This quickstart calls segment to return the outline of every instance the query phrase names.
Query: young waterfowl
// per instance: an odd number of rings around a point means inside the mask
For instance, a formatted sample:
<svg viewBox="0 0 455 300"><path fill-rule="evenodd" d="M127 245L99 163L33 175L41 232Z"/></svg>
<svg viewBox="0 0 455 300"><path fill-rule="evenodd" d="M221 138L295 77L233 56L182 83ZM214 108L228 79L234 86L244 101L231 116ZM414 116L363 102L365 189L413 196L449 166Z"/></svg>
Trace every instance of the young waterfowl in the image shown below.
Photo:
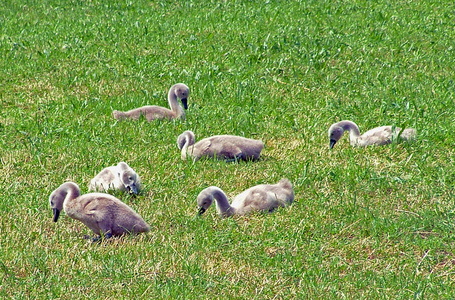
<svg viewBox="0 0 455 300"><path fill-rule="evenodd" d="M171 109L166 108L158 106L145 106L128 111L125 112L114 110L113 113L114 118L118 120L127 119L131 119L138 120L142 114L149 122L156 119L185 119L185 113L184 109L187 109L187 99L189 95L189 87L182 83L179 83L172 86L169 91L168 96L168 102ZM182 101L183 109L179 104L177 100L178 98Z"/></svg>
<svg viewBox="0 0 455 300"><path fill-rule="evenodd" d="M259 157L264 145L262 141L237 136L227 135L218 135L202 139L200 142L195 143L195 134L191 131L185 131L177 138L177 144L181 152L181 156L182 160L186 160L187 154L196 161L204 157L223 159L228 161L249 160L257 160Z"/></svg>
<svg viewBox="0 0 455 300"><path fill-rule="evenodd" d="M89 191L98 191L102 192L106 191L110 189L115 190L126 191L132 193L137 194L141 188L141 180L139 176L128 164L124 162L120 162L115 166L108 167L104 169L93 178L90 182L89 187Z"/></svg>
<svg viewBox="0 0 455 300"><path fill-rule="evenodd" d="M407 141L414 139L416 136L416 130L412 128L407 128L401 131L401 128L389 126L382 126L370 130L361 135L358 126L352 121L345 120L334 124L330 126L328 133L330 140L330 147L331 149L342 136L345 131L349 131L350 145L355 146L382 145L391 143L393 139L398 138L402 140Z"/></svg>
<svg viewBox="0 0 455 300"><path fill-rule="evenodd" d="M250 188L235 197L231 204L229 204L227 197L223 191L219 188L214 186L209 187L200 192L197 198L197 202L199 207L199 214L203 214L210 206L215 199L216 201L216 208L221 217L228 217L234 215L243 215L255 211L270 212L279 207L284 207L292 203L294 199L294 194L291 182L287 179L283 179L276 184L268 184L258 185Z"/></svg>
<svg viewBox="0 0 455 300"><path fill-rule="evenodd" d="M88 227L99 236L103 235L104 237L118 236L129 233L136 233L147 232L150 230L149 226L135 211L115 197L111 195L102 193L92 193L81 195L79 186L73 182L66 182L54 191L49 198L50 205L53 210L53 221L56 223L63 208L67 215L72 218L80 221Z"/></svg>

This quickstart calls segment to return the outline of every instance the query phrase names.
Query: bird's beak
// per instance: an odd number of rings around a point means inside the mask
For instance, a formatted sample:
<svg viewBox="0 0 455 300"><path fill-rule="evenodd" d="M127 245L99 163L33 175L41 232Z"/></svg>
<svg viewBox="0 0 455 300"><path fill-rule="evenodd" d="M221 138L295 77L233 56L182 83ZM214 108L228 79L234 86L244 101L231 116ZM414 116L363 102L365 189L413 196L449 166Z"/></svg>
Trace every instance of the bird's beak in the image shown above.
<svg viewBox="0 0 455 300"><path fill-rule="evenodd" d="M198 211L198 215L202 215L206 210L204 207L200 207Z"/></svg>
<svg viewBox="0 0 455 300"><path fill-rule="evenodd" d="M185 110L186 109L188 108L187 105L187 98L182 98L181 101Z"/></svg>
<svg viewBox="0 0 455 300"><path fill-rule="evenodd" d="M136 186L132 185L134 186L127 186L127 191L130 193L137 194L138 191L137 190Z"/></svg>
<svg viewBox="0 0 455 300"><path fill-rule="evenodd" d="M53 222L57 222L59 217L60 212L57 208L53 208Z"/></svg>
<svg viewBox="0 0 455 300"><path fill-rule="evenodd" d="M336 143L337 141L333 139L331 139L330 142L330 149L332 149Z"/></svg>

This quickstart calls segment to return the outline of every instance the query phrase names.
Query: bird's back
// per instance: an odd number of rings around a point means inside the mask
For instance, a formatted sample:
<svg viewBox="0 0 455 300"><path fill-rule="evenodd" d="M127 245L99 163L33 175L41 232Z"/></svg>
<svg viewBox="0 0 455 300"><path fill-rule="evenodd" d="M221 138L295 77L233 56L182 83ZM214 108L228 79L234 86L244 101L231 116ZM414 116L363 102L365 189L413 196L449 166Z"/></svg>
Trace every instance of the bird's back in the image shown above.
<svg viewBox="0 0 455 300"><path fill-rule="evenodd" d="M92 179L90 183L89 190L96 191L102 191L107 190L111 188L118 188L118 181L117 168L116 166L113 166L105 168Z"/></svg>
<svg viewBox="0 0 455 300"><path fill-rule="evenodd" d="M395 139L399 138L403 140L410 140L415 138L416 133L415 129L411 128L407 128L402 131L400 127L384 126L380 126L382 127L377 127L366 132L358 138L358 140L354 143L359 146L378 145L384 145L389 144Z"/></svg>
<svg viewBox="0 0 455 300"><path fill-rule="evenodd" d="M198 142L199 146L204 149L203 152L208 156L215 156L223 158L232 159L237 158L245 160L251 159L255 160L259 158L260 153L265 145L261 141L237 136L225 135L219 135L204 139Z"/></svg>
<svg viewBox="0 0 455 300"><path fill-rule="evenodd" d="M235 208L238 214L245 214L254 211L272 211L279 207L283 207L293 202L294 198L294 195L291 183L286 178L275 184L264 184L255 186L248 189L236 196L232 202L231 206Z"/></svg>

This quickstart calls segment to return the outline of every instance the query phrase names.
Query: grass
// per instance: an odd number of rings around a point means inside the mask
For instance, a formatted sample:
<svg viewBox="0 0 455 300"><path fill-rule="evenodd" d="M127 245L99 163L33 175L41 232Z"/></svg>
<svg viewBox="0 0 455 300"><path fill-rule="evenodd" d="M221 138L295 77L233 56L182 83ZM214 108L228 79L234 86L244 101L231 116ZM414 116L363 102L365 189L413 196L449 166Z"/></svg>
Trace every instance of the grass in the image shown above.
<svg viewBox="0 0 455 300"><path fill-rule="evenodd" d="M454 271L454 147L455 111L453 74L455 65L453 3L449 1L219 1L1 1L0 5L0 153L1 161L0 222L0 294L2 298L238 298L454 298ZM65 216L54 225L47 198L65 180L77 181L85 194L89 180L100 170L123 159L143 177L143 192L137 197L117 195L142 215L153 229L146 235L119 237L95 246L82 238L91 232L82 224ZM220 186L230 197L255 184L276 182L285 176L294 183L296 198L294 205L271 214L220 219L211 207L202 218L196 217L196 196L208 185ZM194 130L197 139L216 134L232 134L261 139L266 145L260 162L232 164L210 160L193 163L180 160L175 138L185 130ZM346 136L329 152L327 129L334 122L344 119L354 120L363 132L378 125L413 126L420 136L415 143L358 149L350 147ZM182 81L191 88L186 121L116 122L111 115L113 109L125 110L148 104L165 106L168 87Z"/></svg>

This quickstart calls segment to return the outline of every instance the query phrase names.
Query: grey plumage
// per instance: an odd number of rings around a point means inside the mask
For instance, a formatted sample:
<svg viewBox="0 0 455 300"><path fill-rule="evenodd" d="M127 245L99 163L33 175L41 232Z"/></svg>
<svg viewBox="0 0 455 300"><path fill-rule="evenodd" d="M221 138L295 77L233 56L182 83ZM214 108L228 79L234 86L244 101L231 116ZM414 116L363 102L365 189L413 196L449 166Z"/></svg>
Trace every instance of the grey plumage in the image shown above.
<svg viewBox="0 0 455 300"><path fill-rule="evenodd" d="M224 159L228 161L241 160L258 160L264 145L262 141L238 136L228 135L218 135L202 139L199 142L195 143L195 134L191 131L185 131L177 138L177 144L181 152L181 157L184 161L188 155L194 159L195 161L201 158L206 157Z"/></svg>
<svg viewBox="0 0 455 300"><path fill-rule="evenodd" d="M179 83L172 86L169 91L168 96L168 102L171 109L169 109L159 106L145 106L134 109L124 112L116 110L113 111L113 117L118 120L129 119L138 120L142 114L149 122L156 119L185 119L185 113L184 109L187 109L187 99L189 95L189 87L182 83ZM179 105L177 99L181 100L183 108Z"/></svg>
<svg viewBox="0 0 455 300"><path fill-rule="evenodd" d="M54 214L54 222L57 222L61 211L64 210L69 217L80 221L88 227L99 236L103 235L107 237L114 236L118 236L129 233L135 233L148 232L150 229L149 225L130 207L112 195L101 193L92 193L81 195L79 186L73 182L66 182L52 192L49 198L49 202Z"/></svg>
<svg viewBox="0 0 455 300"><path fill-rule="evenodd" d="M209 187L200 192L197 198L197 201L199 209L199 214L204 213L213 202L215 200L218 213L223 217L228 217L234 215L244 215L255 211L270 212L279 207L284 207L292 203L294 199L294 194L291 182L287 179L283 179L276 184L264 184L255 186L248 189L236 196L233 200L231 204L229 204L227 197L223 191L219 188L214 186Z"/></svg>

